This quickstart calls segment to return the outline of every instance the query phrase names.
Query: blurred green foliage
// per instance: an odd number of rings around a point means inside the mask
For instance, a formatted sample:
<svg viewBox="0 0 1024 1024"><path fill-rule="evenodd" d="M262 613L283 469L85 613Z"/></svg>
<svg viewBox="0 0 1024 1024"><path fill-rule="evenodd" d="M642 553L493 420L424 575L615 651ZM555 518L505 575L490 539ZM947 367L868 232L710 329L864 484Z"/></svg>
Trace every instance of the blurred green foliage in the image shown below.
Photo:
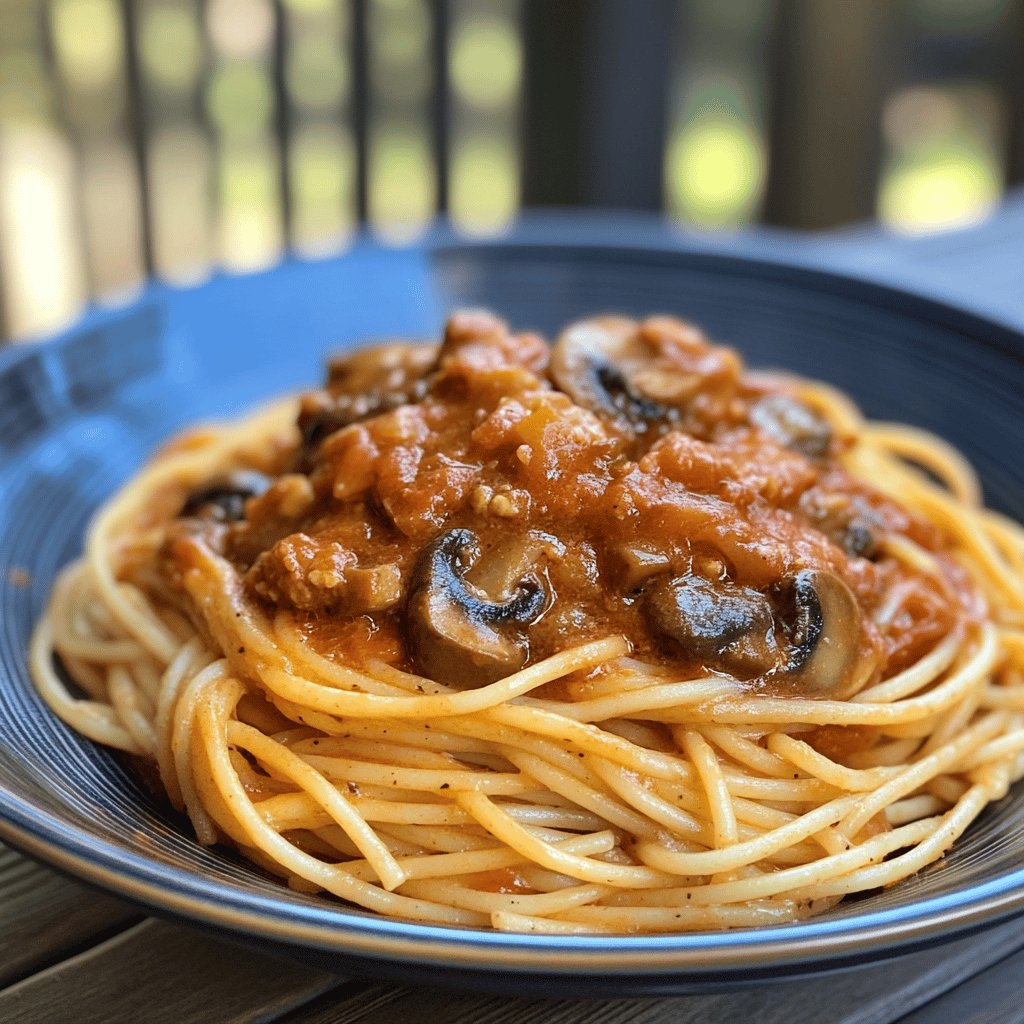
<svg viewBox="0 0 1024 1024"><path fill-rule="evenodd" d="M311 256L344 246L357 222L357 159L353 130L352 9L348 0L131 0L135 37L127 38L122 0L0 0L0 152L22 203L51 204L15 221L49 225L48 254L77 243L58 234L105 227L90 211L119 210L124 246L142 232L137 197L107 198L102 192L137 188L139 174L124 165L131 157L128 46L135 46L149 181L148 212L153 260L159 273L190 279L216 264L240 269L270 264L288 244ZM776 0L679 0L682 24L665 150L665 210L673 219L704 229L731 229L760 218L769 158L771 56L767 46ZM964 224L985 215L1002 192L1006 113L988 82L942 77L895 84L880 129L884 152L877 184L878 216L897 230L928 231ZM448 0L448 211L456 227L475 234L499 231L514 218L520 203L520 111L524 80L520 0ZM429 0L368 0L369 49L368 208L371 227L387 240L408 240L434 217L438 187L432 120L437 71ZM898 23L935 36L971 39L1000 31L1014 0L891 0ZM106 282L114 272L72 263L63 278ZM79 245L84 263L114 257L91 236ZM8 242L8 262L44 248ZM70 179L79 198L56 200ZM116 274L134 264L117 255Z"/></svg>

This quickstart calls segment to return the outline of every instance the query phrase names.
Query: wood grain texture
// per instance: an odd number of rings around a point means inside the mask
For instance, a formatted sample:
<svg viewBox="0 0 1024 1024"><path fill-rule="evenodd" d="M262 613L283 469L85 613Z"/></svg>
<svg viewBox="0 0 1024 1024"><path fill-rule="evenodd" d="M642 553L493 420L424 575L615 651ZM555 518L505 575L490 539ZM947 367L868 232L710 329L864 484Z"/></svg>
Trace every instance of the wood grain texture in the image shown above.
<svg viewBox="0 0 1024 1024"><path fill-rule="evenodd" d="M340 978L210 937L197 930L150 919L75 957L0 991L0 1020L7 1024L49 1024L64 1020L78 1024L249 1024L275 1020L286 1012L343 983Z"/></svg>
<svg viewBox="0 0 1024 1024"><path fill-rule="evenodd" d="M978 974L942 998L931 1002L900 1019L899 1024L992 1024L1019 1024L1024 1018L1024 1001L1021 994L1021 979L1024 974L1024 952L1018 952Z"/></svg>
<svg viewBox="0 0 1024 1024"><path fill-rule="evenodd" d="M380 985L356 992L335 991L285 1016L277 1024L402 1024L409 1021L442 1021L446 1024L519 1024L536 1021L546 1024L717 1024L891 1024L1024 944L1024 934L1016 923L938 949L903 957L881 965L810 980L769 985L739 991L674 998L603 1000L541 1000L472 995L420 988L391 988ZM934 1024L931 1017L919 1024Z"/></svg>
<svg viewBox="0 0 1024 1024"><path fill-rule="evenodd" d="M51 871L25 858L11 849L0 847L0 987L8 985L110 936L142 919L142 913L115 899L98 893Z"/></svg>

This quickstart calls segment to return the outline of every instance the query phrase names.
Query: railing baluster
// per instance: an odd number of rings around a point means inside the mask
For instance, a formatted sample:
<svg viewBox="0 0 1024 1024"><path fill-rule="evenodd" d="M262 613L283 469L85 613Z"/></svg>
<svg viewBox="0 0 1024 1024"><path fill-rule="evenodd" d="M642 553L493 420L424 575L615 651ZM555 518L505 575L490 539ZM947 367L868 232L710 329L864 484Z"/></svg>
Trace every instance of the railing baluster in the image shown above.
<svg viewBox="0 0 1024 1024"><path fill-rule="evenodd" d="M881 147L881 113L896 61L886 44L892 42L893 5L878 2L823 4L818 0L779 0L772 49L769 110L770 136L768 177L764 207L765 222L804 229L820 229L869 218L874 214Z"/></svg>
<svg viewBox="0 0 1024 1024"><path fill-rule="evenodd" d="M356 153L356 206L358 225L365 228L369 218L369 123L368 0L351 0L352 19L351 42L352 92L352 119Z"/></svg>
<svg viewBox="0 0 1024 1024"><path fill-rule="evenodd" d="M59 118L65 134L74 146L77 162L74 184L92 297L120 296L142 284L149 269L144 257L145 221L144 188L140 181L139 149L135 136L134 91L130 77L130 62L135 52L130 19L126 22L122 0L104 0L90 8L70 0L57 0L49 5L45 22L47 43L60 99Z"/></svg>
<svg viewBox="0 0 1024 1024"><path fill-rule="evenodd" d="M20 339L62 328L80 308L85 295L82 246L74 208L73 154L57 122L54 75L47 65L45 42L47 10L42 0L4 0L0 34L0 59L8 68L17 67L17 75L0 76L0 188L7 193L0 198L0 257L3 263L4 332Z"/></svg>
<svg viewBox="0 0 1024 1024"><path fill-rule="evenodd" d="M271 55L274 98L274 124L277 137L278 177L283 242L285 251L289 251L293 245L293 210L290 165L291 113L286 78L286 66L289 28L287 15L283 0L273 0L273 9L275 29Z"/></svg>
<svg viewBox="0 0 1024 1024"><path fill-rule="evenodd" d="M591 12L581 0L527 0L523 15L525 69L523 151L523 205L571 205L584 201L583 128L585 101L582 66L588 55L586 44Z"/></svg>
<svg viewBox="0 0 1024 1024"><path fill-rule="evenodd" d="M37 9L39 21L39 51L50 81L51 107L54 125L70 146L73 164L71 179L71 205L74 221L74 233L83 275L87 302L95 298L98 284L95 264L91 256L85 210L82 139L68 108L69 92L61 74L54 36L54 10L59 0L42 0Z"/></svg>
<svg viewBox="0 0 1024 1024"><path fill-rule="evenodd" d="M431 117L434 157L436 169L436 207L439 215L446 216L449 208L450 87L449 78L449 59L450 21L447 0L432 0L431 6L433 94Z"/></svg>
<svg viewBox="0 0 1024 1024"><path fill-rule="evenodd" d="M584 70L595 72L588 84L584 157L591 178L585 199L587 205L652 210L662 209L665 146L674 39L678 5L674 0L650 0L638 6L605 1L596 5L593 49Z"/></svg>
<svg viewBox="0 0 1024 1024"><path fill-rule="evenodd" d="M1009 186L1024 185L1024 0L1013 0L1007 15L1007 24L1004 35L1008 51L1004 58L1001 85L1007 113L1006 164L1006 181Z"/></svg>
<svg viewBox="0 0 1024 1024"><path fill-rule="evenodd" d="M647 0L642 4L622 4L612 0L530 0L525 9L526 74L525 78L524 193L525 205L580 205L653 209L661 208L666 125L674 27L677 10L676 0Z"/></svg>
<svg viewBox="0 0 1024 1024"><path fill-rule="evenodd" d="M139 38L137 16L137 0L120 0L120 5L125 51L125 69L127 130L136 163L141 227L140 238L144 271L147 277L153 274L154 266L153 231L149 167L146 139L146 120L139 53Z"/></svg>

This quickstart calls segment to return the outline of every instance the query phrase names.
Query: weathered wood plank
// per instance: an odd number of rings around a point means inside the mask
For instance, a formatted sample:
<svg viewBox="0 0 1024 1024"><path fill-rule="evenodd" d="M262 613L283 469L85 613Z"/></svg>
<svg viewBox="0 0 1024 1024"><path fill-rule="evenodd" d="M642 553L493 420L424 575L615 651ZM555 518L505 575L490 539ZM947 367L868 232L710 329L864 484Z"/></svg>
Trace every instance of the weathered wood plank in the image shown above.
<svg viewBox="0 0 1024 1024"><path fill-rule="evenodd" d="M447 1024L513 1024L541 1020L546 1024L703 1024L732 1021L748 1024L889 1024L1002 958L1024 943L1019 925L1013 924L933 950L905 957L877 966L811 980L761 986L753 989L676 998L595 1000L547 1000L497 997L377 985L355 992L335 991L281 1018L278 1024L395 1024L402 1021L443 1021Z"/></svg>
<svg viewBox="0 0 1024 1024"><path fill-rule="evenodd" d="M0 846L0 988L40 970L141 920L142 914L121 901L95 892L30 861L12 850Z"/></svg>
<svg viewBox="0 0 1024 1024"><path fill-rule="evenodd" d="M1018 1024L1024 1017L1021 995L1021 978L1024 973L1024 952L1018 952L987 969L942 997L929 1003L900 1019L899 1024L1012 1024Z"/></svg>
<svg viewBox="0 0 1024 1024"><path fill-rule="evenodd" d="M251 1024L271 1020L343 983L336 975L310 970L292 962L206 936L198 930L149 919L86 952L0 991L0 1019L7 1024L44 1024L60 1019L74 1020L78 1024ZM61 1019L54 1007L67 1006L68 1016Z"/></svg>

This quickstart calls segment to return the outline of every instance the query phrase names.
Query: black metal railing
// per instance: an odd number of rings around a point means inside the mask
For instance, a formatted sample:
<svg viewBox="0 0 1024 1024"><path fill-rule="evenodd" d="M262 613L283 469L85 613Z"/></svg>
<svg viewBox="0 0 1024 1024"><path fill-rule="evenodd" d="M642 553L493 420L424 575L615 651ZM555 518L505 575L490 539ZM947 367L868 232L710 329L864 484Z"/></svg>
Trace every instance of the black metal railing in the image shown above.
<svg viewBox="0 0 1024 1024"><path fill-rule="evenodd" d="M816 230L884 214L899 220L901 194L918 203L917 221L943 223L943 211L980 209L1007 186L1024 181L1024 0L580 0L1 0L0 5L0 338L50 330L92 298L127 292L149 275L191 280L216 267L268 266L290 249L311 254L337 250L363 224L395 241L410 238L435 216L471 231L497 230L522 207L553 205L659 210L706 228L755 221Z"/></svg>

